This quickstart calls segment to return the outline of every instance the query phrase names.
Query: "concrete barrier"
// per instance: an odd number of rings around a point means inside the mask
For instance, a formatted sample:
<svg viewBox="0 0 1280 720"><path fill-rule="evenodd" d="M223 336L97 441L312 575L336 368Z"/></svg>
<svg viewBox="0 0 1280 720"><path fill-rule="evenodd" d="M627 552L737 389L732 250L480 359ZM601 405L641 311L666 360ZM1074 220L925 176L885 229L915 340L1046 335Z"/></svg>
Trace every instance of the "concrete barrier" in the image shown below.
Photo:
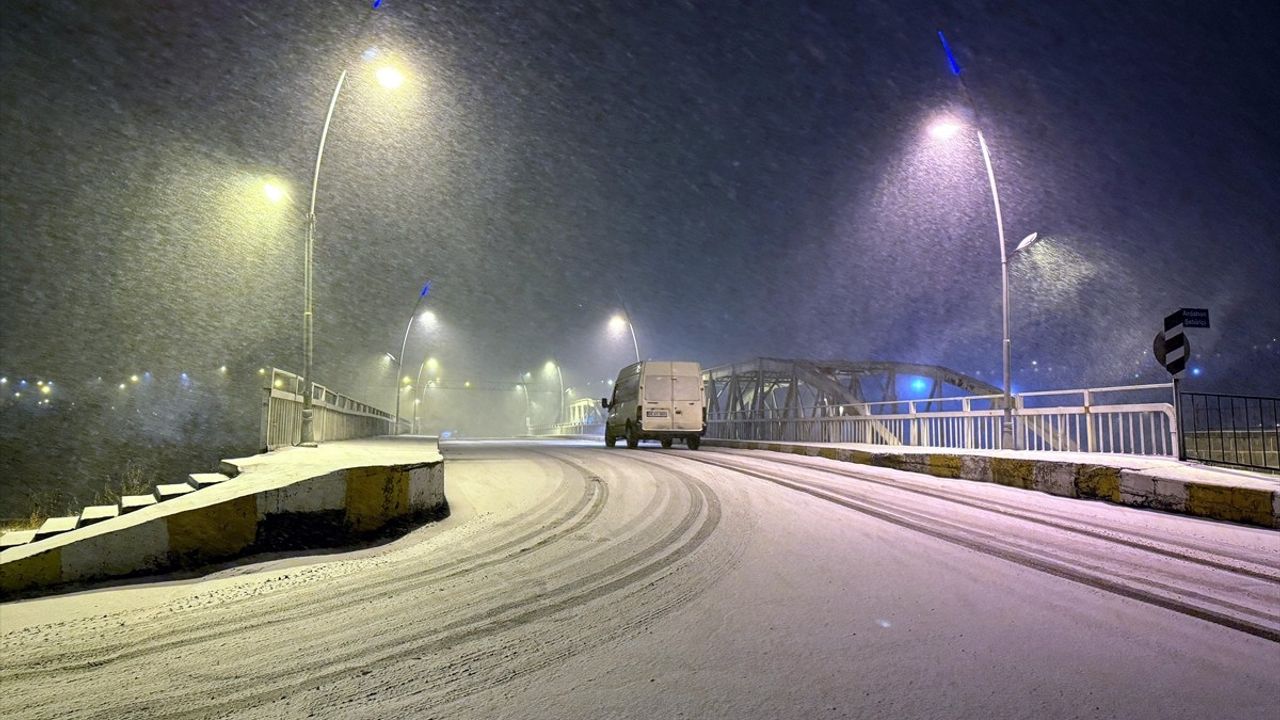
<svg viewBox="0 0 1280 720"><path fill-rule="evenodd" d="M238 473L243 466L252 470L232 480L219 482L52 536L0 550L0 596L31 593L73 583L191 568L263 551L331 547L378 532L395 523L438 518L448 513L444 490L444 463L432 444L433 459L420 462L345 467L342 459L293 467L260 463L257 458L225 462Z"/></svg>
<svg viewBox="0 0 1280 720"><path fill-rule="evenodd" d="M1280 480L1275 483L1213 468L1169 461L1163 466L1151 462L1149 467L1126 468L1115 457L1081 458L1080 454L1061 460L1035 457L968 454L927 450L887 452L828 445L713 439L704 439L704 445L783 452L921 473L936 477L988 482L1066 497L1101 500L1118 504L1280 529Z"/></svg>

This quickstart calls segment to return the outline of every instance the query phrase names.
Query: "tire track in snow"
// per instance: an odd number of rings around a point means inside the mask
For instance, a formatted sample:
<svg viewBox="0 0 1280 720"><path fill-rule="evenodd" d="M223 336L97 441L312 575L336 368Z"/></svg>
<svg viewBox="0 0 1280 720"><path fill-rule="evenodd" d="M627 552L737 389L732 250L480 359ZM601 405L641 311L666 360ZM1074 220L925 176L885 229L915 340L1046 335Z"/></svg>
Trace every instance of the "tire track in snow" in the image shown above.
<svg viewBox="0 0 1280 720"><path fill-rule="evenodd" d="M391 593L405 592L514 560L570 536L598 516L603 509L608 494L599 492L590 477L584 476L580 492L572 506L563 510L559 506L573 496L571 483L561 483L551 497L536 508L542 512L530 522L534 529L472 554L404 575L394 575L381 580L358 582L359 586L350 592L341 592L330 586L290 598L273 596L249 596L240 602L256 602L266 607L250 609L233 604L219 608L222 612L252 615L250 619L231 618L231 625L210 630L211 621L193 629L182 613L175 617L174 632L162 634L152 642L120 641L115 652L103 656L103 647L95 647L53 657L24 660L20 657L7 656L4 665L23 663L21 667L10 669L6 674L15 679L80 670L99 669L114 663L177 647L213 641L249 632L282 622L304 610L308 618ZM322 598L310 598L314 594L322 594ZM357 579L366 577L357 572Z"/></svg>
<svg viewBox="0 0 1280 720"><path fill-rule="evenodd" d="M955 524L946 518L879 498L870 498L853 493L847 488L837 488L778 475L731 462L721 462L682 453L681 458L694 462L720 467L786 487L867 515L950 543L1105 591L1230 628L1280 644L1280 617L1241 605L1229 599L1212 598L1199 591L1134 576L1119 576L1100 569L1094 572L1082 569L1071 559L1017 546L1000 537ZM1209 606L1238 610L1235 615ZM1187 601L1187 597L1209 601L1199 604ZM1140 583L1166 592L1143 588Z"/></svg>
<svg viewBox="0 0 1280 720"><path fill-rule="evenodd" d="M1097 523L1039 509L1033 510L1013 504L929 487L908 480L892 481L871 477L854 471L801 461L752 454L751 459L781 465L798 467L813 471L837 475L899 491L922 495L973 508L1003 515L1108 542L1280 585L1280 565L1269 565L1254 558L1247 558L1174 537L1164 537L1129 529L1120 530ZM1125 533L1148 542L1118 536L1114 533ZM1231 563L1227 560L1263 568L1258 570Z"/></svg>

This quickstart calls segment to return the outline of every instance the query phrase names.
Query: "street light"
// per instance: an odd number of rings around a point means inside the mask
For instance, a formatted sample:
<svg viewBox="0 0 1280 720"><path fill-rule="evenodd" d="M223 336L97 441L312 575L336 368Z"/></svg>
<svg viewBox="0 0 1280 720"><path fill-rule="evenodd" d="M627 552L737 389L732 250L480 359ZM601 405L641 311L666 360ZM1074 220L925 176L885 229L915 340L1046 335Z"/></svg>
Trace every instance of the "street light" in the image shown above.
<svg viewBox="0 0 1280 720"><path fill-rule="evenodd" d="M277 204L284 200L287 196L287 192L285 188L281 183L271 180L263 182L263 190L264 194L271 203Z"/></svg>
<svg viewBox="0 0 1280 720"><path fill-rule="evenodd" d="M423 312L419 315L419 309L428 296L430 289L430 283L428 280L424 285L416 302L408 323L403 337L401 351L397 365L397 378L400 374L407 346L407 341L413 325L416 320L425 323L435 322L435 315L429 310ZM398 389L396 393L395 423L392 435L399 435L400 403L400 393Z"/></svg>
<svg viewBox="0 0 1280 720"><path fill-rule="evenodd" d="M637 364L641 361L640 353L634 327L630 319L629 314L623 313L613 315L610 319L608 326L610 331L615 334L620 334L624 328L629 329L633 343Z"/></svg>
<svg viewBox="0 0 1280 720"><path fill-rule="evenodd" d="M414 434L420 434L420 430L418 427L418 407L425 398L425 393L426 387L422 381L422 377L424 369L430 369L433 373L438 371L438 361L433 357L426 357L420 365L415 386L419 388L418 393L419 397L415 401L413 421Z"/></svg>
<svg viewBox="0 0 1280 720"><path fill-rule="evenodd" d="M560 366L552 360L548 360L544 366L544 373L549 374L554 368L559 380L559 403L556 424L559 425L562 421L564 413L564 404L565 390L562 371Z"/></svg>
<svg viewBox="0 0 1280 720"><path fill-rule="evenodd" d="M1012 448L1014 443L1011 382L1011 344L1009 326L1009 304L1008 257L1027 248L1039 239L1038 233L1033 232L1024 238L1011 253L1007 252L1002 216L996 181L987 143L981 129L975 125L974 130L978 140L988 179L993 203L1000 255L1001 271L1003 410L1002 433L1002 448ZM945 141L955 137L964 129L964 125L955 119L947 118L934 122L929 129L930 136L938 140Z"/></svg>
<svg viewBox="0 0 1280 720"><path fill-rule="evenodd" d="M531 403L529 395L528 385L529 373L524 373L520 378L518 385L523 391L525 403L524 426L525 424L526 435L531 435Z"/></svg>
<svg viewBox="0 0 1280 720"><path fill-rule="evenodd" d="M344 67L336 83L326 115L318 147L312 182L309 209L307 215L307 227L304 266L304 310L303 317L304 355L302 376L303 404L300 432L300 446L315 447L313 428L313 384L312 380L314 347L313 318L313 300L314 240L316 221L316 199L324 149L334 111L349 70ZM375 73L381 85L392 89L398 86L404 79L397 73L401 80L393 85L383 80L384 68ZM269 199L272 193L267 190Z"/></svg>

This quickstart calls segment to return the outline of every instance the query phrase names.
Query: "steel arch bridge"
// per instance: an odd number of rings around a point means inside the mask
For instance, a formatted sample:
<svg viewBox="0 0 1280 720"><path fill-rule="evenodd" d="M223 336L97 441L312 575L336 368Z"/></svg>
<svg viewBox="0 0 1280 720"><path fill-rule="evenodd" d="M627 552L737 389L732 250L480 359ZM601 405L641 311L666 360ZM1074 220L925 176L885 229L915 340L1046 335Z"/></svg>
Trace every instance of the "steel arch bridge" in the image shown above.
<svg viewBox="0 0 1280 720"><path fill-rule="evenodd" d="M939 400L948 397L1002 394L999 387L942 366L885 361L813 360L757 357L751 360L708 368L703 371L709 417L812 417L827 414L829 409L841 408L840 414L862 414L865 403L899 401L899 380L911 377L911 400ZM999 399L993 399L992 406L1001 406Z"/></svg>

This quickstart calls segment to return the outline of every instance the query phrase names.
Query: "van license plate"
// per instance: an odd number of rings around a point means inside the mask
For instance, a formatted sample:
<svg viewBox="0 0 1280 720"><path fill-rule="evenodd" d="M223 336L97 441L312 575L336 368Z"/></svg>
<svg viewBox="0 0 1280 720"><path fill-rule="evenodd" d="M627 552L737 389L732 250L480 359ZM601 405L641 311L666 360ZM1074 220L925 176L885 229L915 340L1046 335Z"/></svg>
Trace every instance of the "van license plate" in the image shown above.
<svg viewBox="0 0 1280 720"><path fill-rule="evenodd" d="M646 410L646 417L659 417L663 418L668 417L668 411L660 409L653 409L649 410Z"/></svg>

